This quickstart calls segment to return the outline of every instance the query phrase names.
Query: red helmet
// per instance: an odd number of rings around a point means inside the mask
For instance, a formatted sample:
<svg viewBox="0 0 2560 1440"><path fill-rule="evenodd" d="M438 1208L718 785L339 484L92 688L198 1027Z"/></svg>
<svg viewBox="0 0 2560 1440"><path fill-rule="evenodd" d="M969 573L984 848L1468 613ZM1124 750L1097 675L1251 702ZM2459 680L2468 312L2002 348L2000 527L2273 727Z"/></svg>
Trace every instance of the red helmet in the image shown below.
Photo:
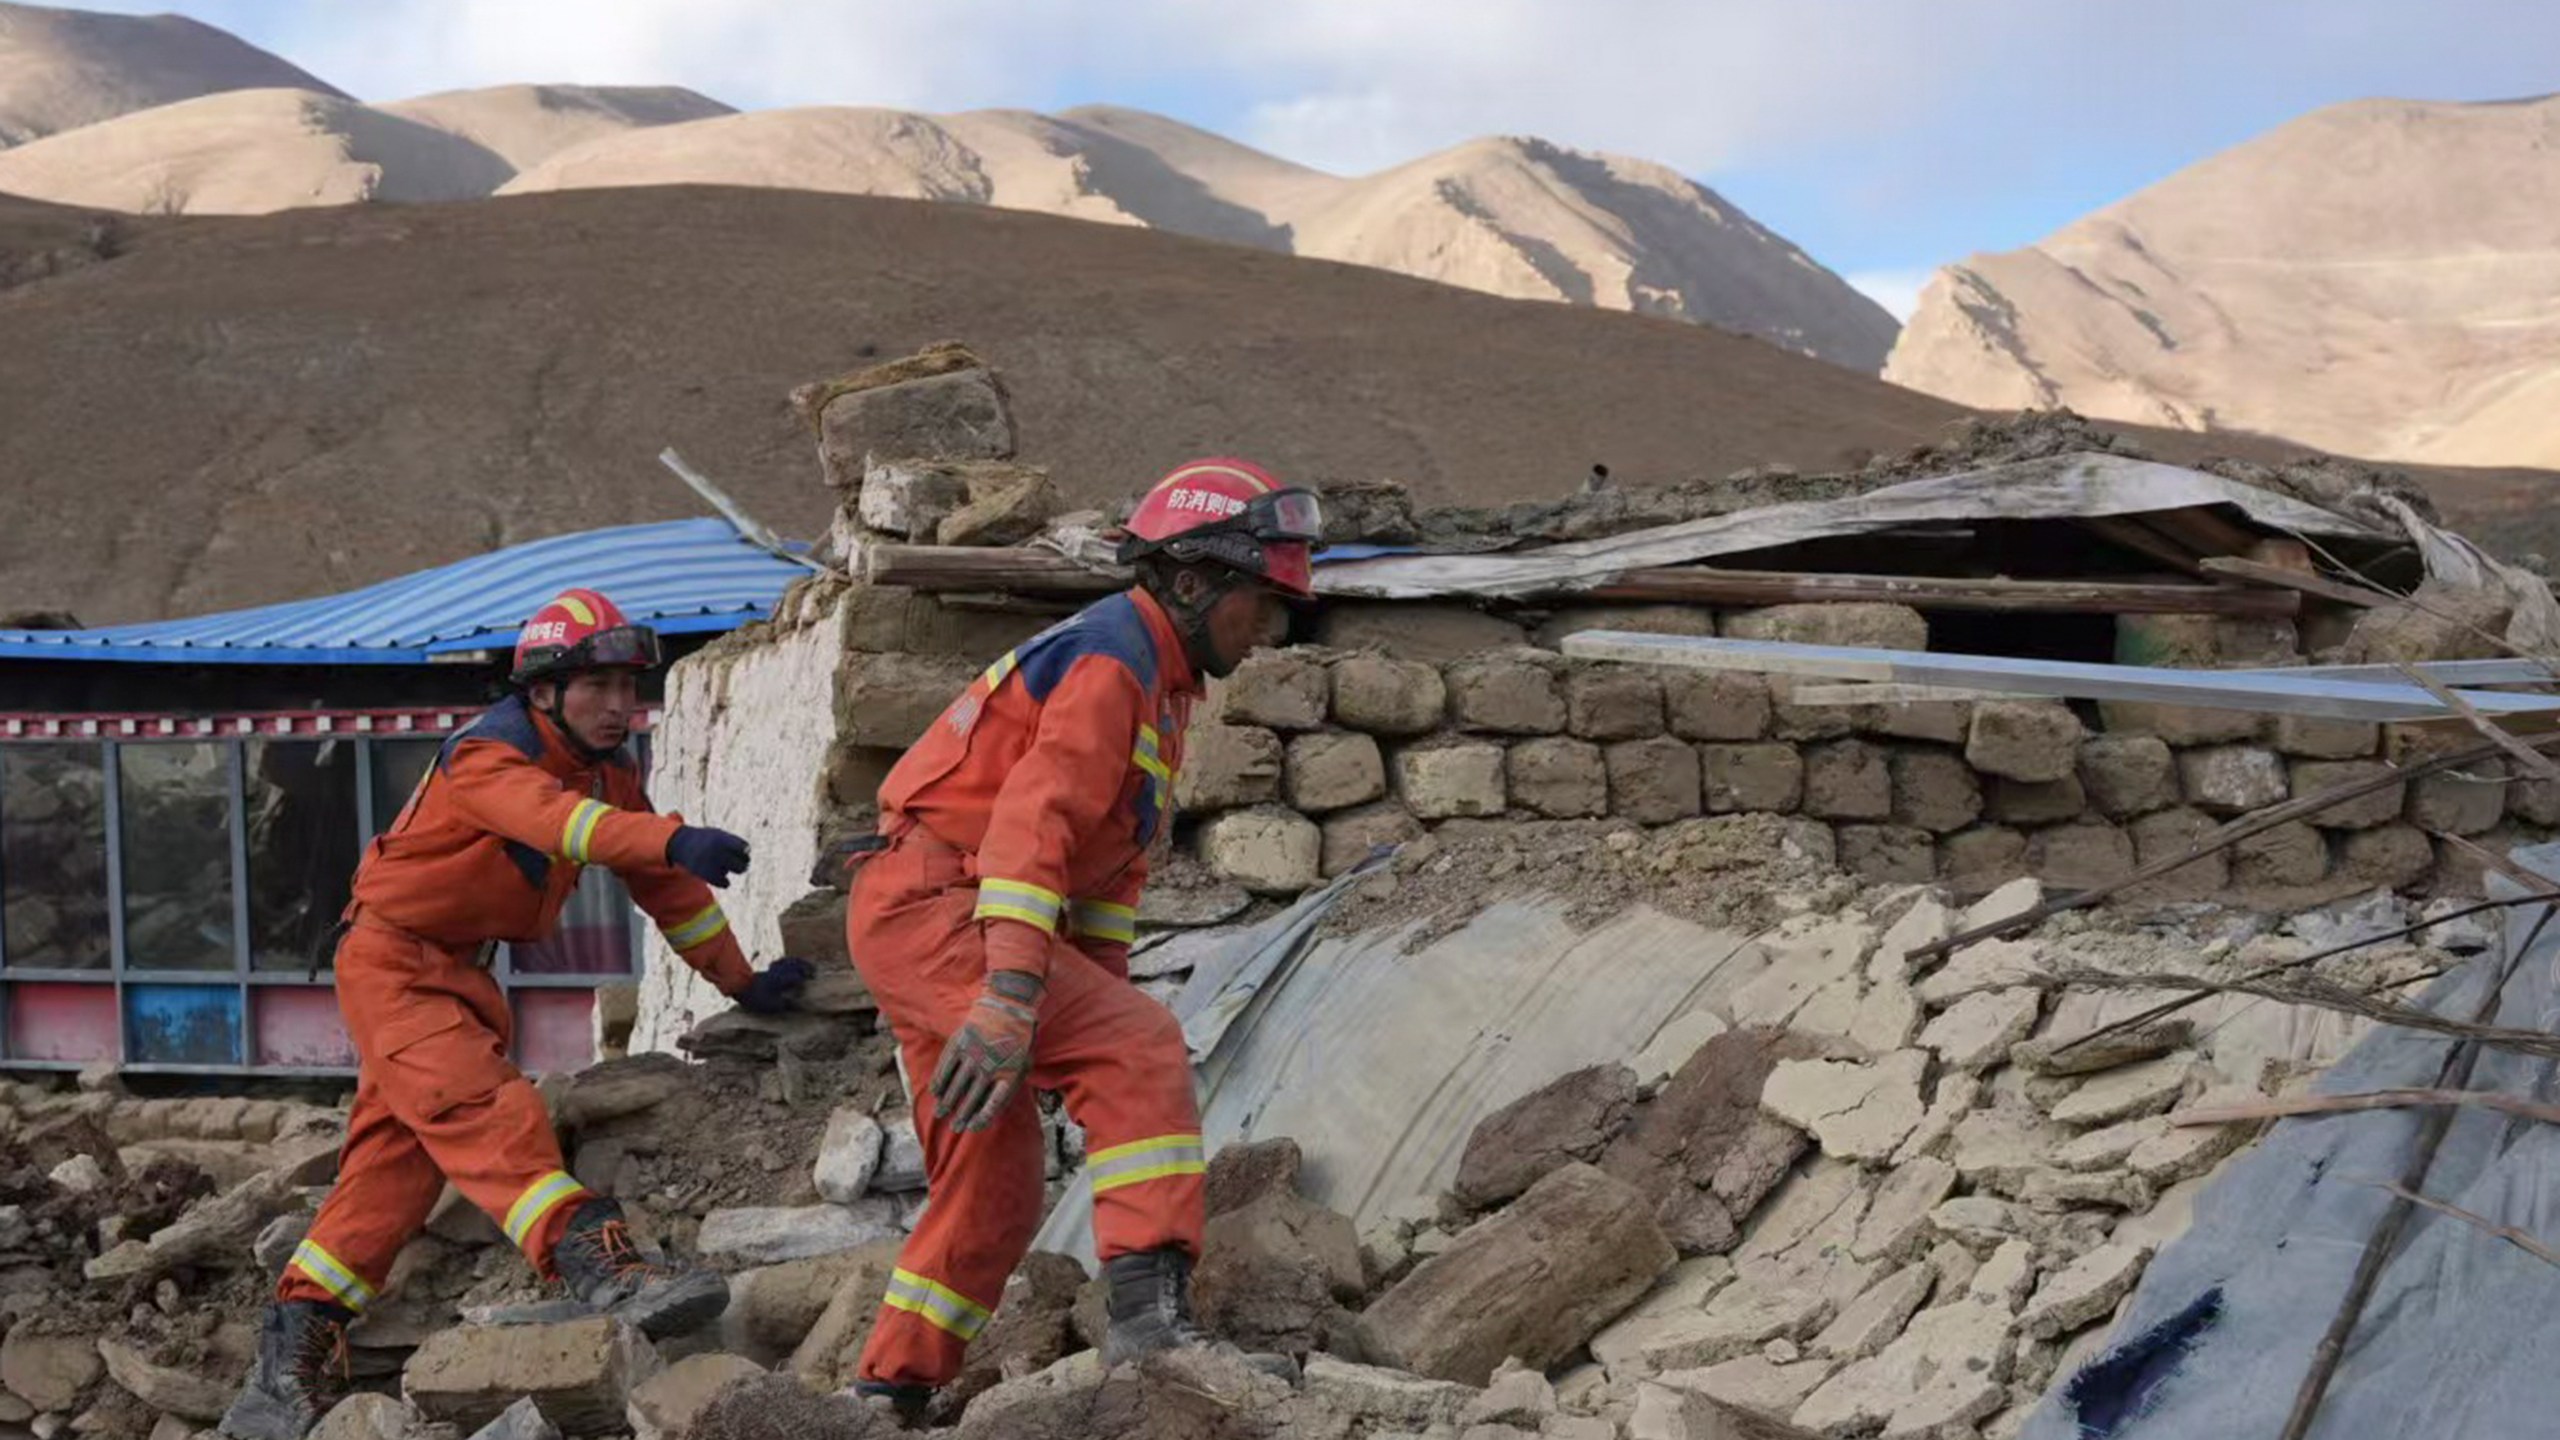
<svg viewBox="0 0 2560 1440"><path fill-rule="evenodd" d="M654 630L633 624L601 593L587 589L569 589L543 607L523 625L514 654L513 682L520 686L589 669L610 667L651 668L661 663L662 652Z"/></svg>
<svg viewBox="0 0 2560 1440"><path fill-rule="evenodd" d="M1177 468L1148 491L1131 516L1118 550L1123 564L1159 552L1181 562L1213 560L1250 575L1293 598L1313 599L1312 555L1321 535L1321 510L1316 497L1309 491L1286 487L1264 469L1237 458L1196 459Z"/></svg>

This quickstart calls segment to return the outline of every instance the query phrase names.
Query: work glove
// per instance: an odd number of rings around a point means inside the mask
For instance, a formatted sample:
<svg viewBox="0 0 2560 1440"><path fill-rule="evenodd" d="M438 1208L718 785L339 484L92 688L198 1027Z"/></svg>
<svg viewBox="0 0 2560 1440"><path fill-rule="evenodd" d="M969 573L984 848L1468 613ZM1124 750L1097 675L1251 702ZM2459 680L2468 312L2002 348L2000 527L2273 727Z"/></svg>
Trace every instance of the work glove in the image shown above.
<svg viewBox="0 0 2560 1440"><path fill-rule="evenodd" d="M749 843L740 836L714 828L680 824L667 843L666 856L668 863L694 875L715 888L726 888L734 875L748 867L751 857Z"/></svg>
<svg viewBox="0 0 2560 1440"><path fill-rule="evenodd" d="M813 966L805 960L785 956L753 975L748 983L733 997L741 1008L758 1015L778 1015L798 1009L803 990L813 977Z"/></svg>
<svg viewBox="0 0 2560 1440"><path fill-rule="evenodd" d="M928 1089L941 1116L954 1131L964 1133L984 1129L1000 1116L1030 1070L1038 1007L1046 986L1039 977L1020 971L990 971L964 1025L944 1046Z"/></svg>

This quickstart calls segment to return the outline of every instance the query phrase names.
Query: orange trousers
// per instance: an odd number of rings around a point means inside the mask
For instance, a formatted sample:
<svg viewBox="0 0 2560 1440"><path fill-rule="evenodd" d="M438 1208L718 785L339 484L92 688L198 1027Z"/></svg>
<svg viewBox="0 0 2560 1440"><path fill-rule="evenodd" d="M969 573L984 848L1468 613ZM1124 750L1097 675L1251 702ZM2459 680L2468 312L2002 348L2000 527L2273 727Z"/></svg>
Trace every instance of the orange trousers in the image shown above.
<svg viewBox="0 0 2560 1440"><path fill-rule="evenodd" d="M860 1379L938 1387L958 1376L967 1345L986 1324L1008 1278L1036 1235L1045 1198L1045 1154L1034 1089L1056 1090L1086 1135L1099 1257L1177 1246L1197 1257L1205 1221L1205 1165L1192 1075L1181 1027L1166 1008L1062 938L1057 942L1034 1042L1030 1079L989 1127L963 1136L943 1126L925 1089L945 1042L965 1021L985 975L974 880L966 856L913 827L857 870L846 924L854 961L901 1044L927 1167L929 1203L900 1256L858 1368Z"/></svg>
<svg viewBox="0 0 2560 1440"><path fill-rule="evenodd" d="M556 1134L536 1089L508 1059L512 1022L502 991L469 950L441 946L361 919L347 931L336 952L335 977L341 1012L359 1059L358 1086L335 1185L279 1281L277 1299L330 1301L360 1312L375 1298L401 1248L422 1229L448 1178L464 1196L490 1214L546 1277L552 1248L575 1208L592 1196L565 1171Z"/></svg>

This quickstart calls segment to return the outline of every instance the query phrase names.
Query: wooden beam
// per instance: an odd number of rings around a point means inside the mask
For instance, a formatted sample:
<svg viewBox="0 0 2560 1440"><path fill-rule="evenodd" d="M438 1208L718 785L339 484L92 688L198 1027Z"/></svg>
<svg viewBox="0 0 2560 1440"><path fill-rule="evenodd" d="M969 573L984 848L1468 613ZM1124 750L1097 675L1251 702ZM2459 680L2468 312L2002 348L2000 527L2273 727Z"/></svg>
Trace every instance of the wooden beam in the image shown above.
<svg viewBox="0 0 2560 1440"><path fill-rule="evenodd" d="M1920 609L2059 614L2163 613L2288 618L2299 614L2300 598L2289 593L2239 587L2136 582L2100 582L1798 573L1680 567L1630 571L1588 593L1605 600L1758 606L1791 603L1887 602Z"/></svg>
<svg viewBox="0 0 2560 1440"><path fill-rule="evenodd" d="M2249 554L2262 538L2261 534L2226 519L2210 507L2194 506L2174 509L2142 512L2133 518L2204 556L2236 556Z"/></svg>
<svg viewBox="0 0 2560 1440"><path fill-rule="evenodd" d="M1126 570L1094 571L1052 552L1021 547L947 547L879 543L864 547L863 577L872 584L908 587L929 592L952 591L1023 593L1061 595L1100 595L1128 587L1132 577Z"/></svg>
<svg viewBox="0 0 2560 1440"><path fill-rule="evenodd" d="M2123 548L2163 563L2183 573L2202 578L2204 574L2199 557L2192 551L2127 518L2110 516L2077 517L2073 523Z"/></svg>
<svg viewBox="0 0 2560 1440"><path fill-rule="evenodd" d="M1563 652L1579 658L1881 683L1991 690L2015 696L2134 701L2339 719L2405 722L2450 718L2446 707L2422 687L2407 683L2365 683L2298 677L2288 672L2221 672L1604 631L1588 631L1566 638ZM2560 697L2469 690L2463 697L2485 715L2547 716L2560 711Z"/></svg>
<svg viewBox="0 0 2560 1440"><path fill-rule="evenodd" d="M2394 597L2380 591L2354 586L2318 575L2235 557L2207 557L2199 563L2203 572L2216 577L2287 590L2361 608L2376 608L2393 603Z"/></svg>
<svg viewBox="0 0 2560 1440"><path fill-rule="evenodd" d="M2493 658L2468 660L2413 662L2416 671L2453 685L2560 684L2560 677L2547 662L2524 658ZM2278 675L2387 682L2404 678L2400 664L2382 663L2237 670L2222 672L2235 675Z"/></svg>
<svg viewBox="0 0 2560 1440"><path fill-rule="evenodd" d="M1799 684L1789 687L1783 703L1799 706L1902 704L1942 702L1967 702L2011 698L2001 692L1933 686L1846 683L1830 684Z"/></svg>

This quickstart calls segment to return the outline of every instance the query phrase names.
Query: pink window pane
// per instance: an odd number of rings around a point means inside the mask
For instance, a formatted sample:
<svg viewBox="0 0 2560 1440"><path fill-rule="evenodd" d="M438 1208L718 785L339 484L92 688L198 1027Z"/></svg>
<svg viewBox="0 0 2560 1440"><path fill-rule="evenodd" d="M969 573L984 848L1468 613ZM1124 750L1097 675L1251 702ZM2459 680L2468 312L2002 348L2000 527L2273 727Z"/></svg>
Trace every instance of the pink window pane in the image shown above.
<svg viewBox="0 0 2560 1440"><path fill-rule="evenodd" d="M532 989L515 991L512 996L516 1025L515 1046L517 1066L529 1074L559 1073L583 1068L593 1060L592 1019L593 992L586 989Z"/></svg>
<svg viewBox="0 0 2560 1440"><path fill-rule="evenodd" d="M87 1061L120 1058L120 1024L114 987L105 984L27 983L6 987L8 1059L23 1061Z"/></svg>
<svg viewBox="0 0 2560 1440"><path fill-rule="evenodd" d="M354 1068L358 1061L344 1026L333 988L317 987L263 987L254 992L256 1061L257 1065L304 1068Z"/></svg>

